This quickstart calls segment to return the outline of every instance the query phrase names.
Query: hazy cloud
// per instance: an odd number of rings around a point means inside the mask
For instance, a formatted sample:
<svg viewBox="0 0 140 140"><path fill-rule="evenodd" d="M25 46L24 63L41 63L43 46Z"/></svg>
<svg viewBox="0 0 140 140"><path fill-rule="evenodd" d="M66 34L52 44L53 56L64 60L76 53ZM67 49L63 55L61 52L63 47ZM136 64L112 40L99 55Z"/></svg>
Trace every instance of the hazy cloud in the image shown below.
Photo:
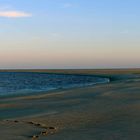
<svg viewBox="0 0 140 140"><path fill-rule="evenodd" d="M62 37L62 34L55 32L50 34L51 39L53 39L57 40L62 39L63 35Z"/></svg>
<svg viewBox="0 0 140 140"><path fill-rule="evenodd" d="M20 11L0 11L0 17L12 18L16 18L27 17L31 17L32 15L32 14Z"/></svg>
<svg viewBox="0 0 140 140"><path fill-rule="evenodd" d="M65 3L64 6L64 8L69 8L74 6L70 3Z"/></svg>

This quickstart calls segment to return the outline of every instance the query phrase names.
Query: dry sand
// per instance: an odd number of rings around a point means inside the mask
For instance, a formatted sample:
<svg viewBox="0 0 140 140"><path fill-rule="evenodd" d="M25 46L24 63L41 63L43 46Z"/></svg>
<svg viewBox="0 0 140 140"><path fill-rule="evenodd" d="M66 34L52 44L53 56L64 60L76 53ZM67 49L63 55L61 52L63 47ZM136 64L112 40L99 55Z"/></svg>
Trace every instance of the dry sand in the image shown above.
<svg viewBox="0 0 140 140"><path fill-rule="evenodd" d="M1 113L0 130L0 140L48 140L46 139L53 140L113 140L140 140L140 69L133 69L129 70L123 69L125 70L54 70L56 71L50 70L49 71L43 70L33 70L36 72L67 73L88 74L101 75L99 76L109 77L112 82L104 84L99 84L91 87L70 89L69 90L57 91L36 95L17 97L8 98L4 98L0 99L0 109ZM33 71L32 69L27 71Z"/></svg>

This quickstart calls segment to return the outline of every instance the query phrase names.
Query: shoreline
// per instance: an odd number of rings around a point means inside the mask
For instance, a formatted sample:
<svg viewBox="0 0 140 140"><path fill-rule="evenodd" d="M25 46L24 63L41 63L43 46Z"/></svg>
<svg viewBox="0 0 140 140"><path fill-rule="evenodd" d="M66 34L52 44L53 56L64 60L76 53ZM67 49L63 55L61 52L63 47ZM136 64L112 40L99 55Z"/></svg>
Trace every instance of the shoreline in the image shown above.
<svg viewBox="0 0 140 140"><path fill-rule="evenodd" d="M2 119L0 122L0 133L4 140L10 140L11 137L14 140L28 140L32 139L43 140L48 138L50 140L59 140L63 139L74 140L78 139L79 137L84 140L100 139L109 140L121 140L124 138L128 140L134 139L139 140L140 136L139 134L140 126L138 122L140 121L140 105L139 101L140 97L140 75L138 71L134 74L128 72L121 74L119 72L104 74L104 70L100 75L109 76L113 79L108 83L95 85L95 86L56 91L52 94L44 94L28 96L23 96L12 98L6 98L0 101L0 107L1 113L6 115L9 110L10 114L15 113L15 117L7 119ZM18 117L19 113L22 116ZM94 72L91 74L95 74Z"/></svg>

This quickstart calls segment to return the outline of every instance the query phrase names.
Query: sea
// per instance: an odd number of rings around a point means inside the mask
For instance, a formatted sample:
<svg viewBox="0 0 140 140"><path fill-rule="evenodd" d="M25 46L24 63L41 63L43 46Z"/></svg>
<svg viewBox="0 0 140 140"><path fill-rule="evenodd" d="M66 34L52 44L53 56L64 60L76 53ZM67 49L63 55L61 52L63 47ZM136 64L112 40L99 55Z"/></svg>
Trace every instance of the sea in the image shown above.
<svg viewBox="0 0 140 140"><path fill-rule="evenodd" d="M107 78L103 78L95 76L89 75L85 75L59 74L40 73L38 72L0 72L0 96L18 95L22 95L27 94L25 95L36 94L42 92L46 92L59 89L67 89L71 88L80 87L91 86L96 84L109 82L109 79Z"/></svg>

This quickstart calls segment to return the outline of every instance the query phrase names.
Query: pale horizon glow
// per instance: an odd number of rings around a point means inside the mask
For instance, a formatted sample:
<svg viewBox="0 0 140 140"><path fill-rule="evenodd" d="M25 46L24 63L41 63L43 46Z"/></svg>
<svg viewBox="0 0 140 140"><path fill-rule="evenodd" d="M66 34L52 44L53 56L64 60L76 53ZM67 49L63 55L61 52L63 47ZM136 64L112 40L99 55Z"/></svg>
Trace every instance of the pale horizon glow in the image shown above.
<svg viewBox="0 0 140 140"><path fill-rule="evenodd" d="M35 0L26 1L22 0L8 0L5 4L4 0L0 0L0 69L48 69L55 68L53 69L74 68L140 68L140 43L139 39L140 35L140 22L139 18L140 10L138 6L140 2L136 0L132 1L128 0L120 1L102 0L98 1L88 0L89 1L81 0L57 0L49 1L43 0L39 1Z"/></svg>

